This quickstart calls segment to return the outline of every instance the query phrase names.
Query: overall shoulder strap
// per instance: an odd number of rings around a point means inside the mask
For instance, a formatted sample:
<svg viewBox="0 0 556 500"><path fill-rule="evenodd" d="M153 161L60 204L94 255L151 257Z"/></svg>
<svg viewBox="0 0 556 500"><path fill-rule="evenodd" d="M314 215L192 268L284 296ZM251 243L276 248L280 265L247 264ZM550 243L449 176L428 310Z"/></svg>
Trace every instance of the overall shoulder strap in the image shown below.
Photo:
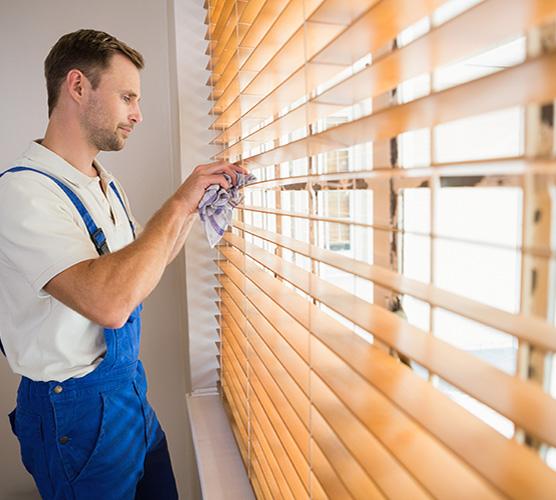
<svg viewBox="0 0 556 500"><path fill-rule="evenodd" d="M116 196L121 204L127 217L132 231L133 236L134 240L136 238L135 227L130 217L130 215L121 195L117 189L114 181L111 181L109 185L114 192Z"/></svg>
<svg viewBox="0 0 556 500"><path fill-rule="evenodd" d="M75 207L84 222L92 241L99 255L110 253L106 238L103 230L96 225L93 219L81 200L67 185L55 177L40 170L29 167L17 166L0 173L0 178L7 173L14 173L24 171L31 171L42 175L52 180L67 196Z"/></svg>
<svg viewBox="0 0 556 500"><path fill-rule="evenodd" d="M110 253L106 238L103 230L96 225L93 219L81 200L67 185L55 177L40 170L29 167L17 166L0 173L0 178L7 173L15 173L23 171L32 171L51 179L68 197L76 209L83 220L92 241L99 255ZM0 350L5 356L5 351L0 339Z"/></svg>

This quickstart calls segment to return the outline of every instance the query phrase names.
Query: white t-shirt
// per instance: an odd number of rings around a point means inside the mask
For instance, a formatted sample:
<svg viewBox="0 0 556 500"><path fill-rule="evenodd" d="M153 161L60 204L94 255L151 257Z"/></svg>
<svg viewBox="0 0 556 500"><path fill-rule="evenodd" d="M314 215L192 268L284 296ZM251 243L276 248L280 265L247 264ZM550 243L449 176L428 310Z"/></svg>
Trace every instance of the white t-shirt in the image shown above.
<svg viewBox="0 0 556 500"><path fill-rule="evenodd" d="M35 172L6 173L0 180L0 335L11 370L36 381L63 381L72 377L81 377L92 371L100 362L106 350L102 327L69 308L45 292L42 288L57 274L80 262L98 257L83 220L65 193L50 179ZM27 166L41 170L61 180L81 199L98 227L103 229L111 251L117 251L131 242L133 237L126 213L109 184L114 178L95 161L99 176L92 178L82 173L56 154L34 141L19 160L12 166ZM129 208L125 194L116 180L116 187Z"/></svg>

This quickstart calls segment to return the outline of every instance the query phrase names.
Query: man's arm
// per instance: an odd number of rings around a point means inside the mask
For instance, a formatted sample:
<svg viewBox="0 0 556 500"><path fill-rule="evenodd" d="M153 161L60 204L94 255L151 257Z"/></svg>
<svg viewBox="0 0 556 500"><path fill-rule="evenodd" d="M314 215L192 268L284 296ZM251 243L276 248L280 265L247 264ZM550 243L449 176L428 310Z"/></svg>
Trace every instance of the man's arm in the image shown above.
<svg viewBox="0 0 556 500"><path fill-rule="evenodd" d="M198 166L177 191L150 220L137 240L119 251L77 264L65 270L50 280L44 287L45 291L66 305L93 321L105 327L116 328L124 324L135 307L147 297L159 282L165 268L182 247L193 221L198 204L208 186L212 184L219 184L225 188L230 187L222 173L226 173L235 179L235 172L245 172L241 167L221 162Z"/></svg>
<svg viewBox="0 0 556 500"><path fill-rule="evenodd" d="M175 244L170 256L168 263L172 262L179 253L183 246L192 228L194 223L197 218L197 214L193 214L186 218L186 219L178 237Z"/></svg>

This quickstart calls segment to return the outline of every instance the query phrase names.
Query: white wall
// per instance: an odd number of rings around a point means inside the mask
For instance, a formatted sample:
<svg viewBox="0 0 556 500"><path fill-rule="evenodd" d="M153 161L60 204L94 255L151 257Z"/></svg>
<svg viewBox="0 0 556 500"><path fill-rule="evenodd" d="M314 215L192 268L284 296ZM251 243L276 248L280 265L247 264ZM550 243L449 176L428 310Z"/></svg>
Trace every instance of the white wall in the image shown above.
<svg viewBox="0 0 556 500"><path fill-rule="evenodd" d="M190 164L179 166L180 157L174 37L174 9L172 0L155 0L139 2L131 0L99 0L92 2L61 0L54 2L0 0L0 168L7 167L26 147L29 141L43 135L47 119L46 96L43 74L43 61L49 49L62 34L81 28L99 29L113 34L142 52L146 60L146 67L142 74L142 83L144 123L136 129L124 151L102 155L100 160L123 182L138 220L145 222L176 187L183 172L191 168ZM184 260L178 258L165 274L159 286L145 304L142 355L150 381L150 400L157 411L167 433L181 496L185 498L199 498L199 493L184 396L190 389ZM6 415L13 408L18 380L9 370L6 362L0 358L0 441L3 446L0 455L0 499L35 498L33 483L20 464L17 441L10 431ZM182 2L197 6L198 14L200 1L189 0ZM186 66L191 62L186 58L179 63ZM196 157L203 156L197 148Z"/></svg>

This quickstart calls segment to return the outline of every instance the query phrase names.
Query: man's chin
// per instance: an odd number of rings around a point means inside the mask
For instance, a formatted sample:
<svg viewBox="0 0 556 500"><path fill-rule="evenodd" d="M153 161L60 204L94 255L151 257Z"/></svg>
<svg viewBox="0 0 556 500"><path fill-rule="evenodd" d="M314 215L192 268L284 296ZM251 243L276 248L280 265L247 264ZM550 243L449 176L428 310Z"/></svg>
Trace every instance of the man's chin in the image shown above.
<svg viewBox="0 0 556 500"><path fill-rule="evenodd" d="M104 144L103 146L98 149L105 152L118 151L119 151L123 149L126 143L125 139L114 141L113 141L108 144Z"/></svg>

